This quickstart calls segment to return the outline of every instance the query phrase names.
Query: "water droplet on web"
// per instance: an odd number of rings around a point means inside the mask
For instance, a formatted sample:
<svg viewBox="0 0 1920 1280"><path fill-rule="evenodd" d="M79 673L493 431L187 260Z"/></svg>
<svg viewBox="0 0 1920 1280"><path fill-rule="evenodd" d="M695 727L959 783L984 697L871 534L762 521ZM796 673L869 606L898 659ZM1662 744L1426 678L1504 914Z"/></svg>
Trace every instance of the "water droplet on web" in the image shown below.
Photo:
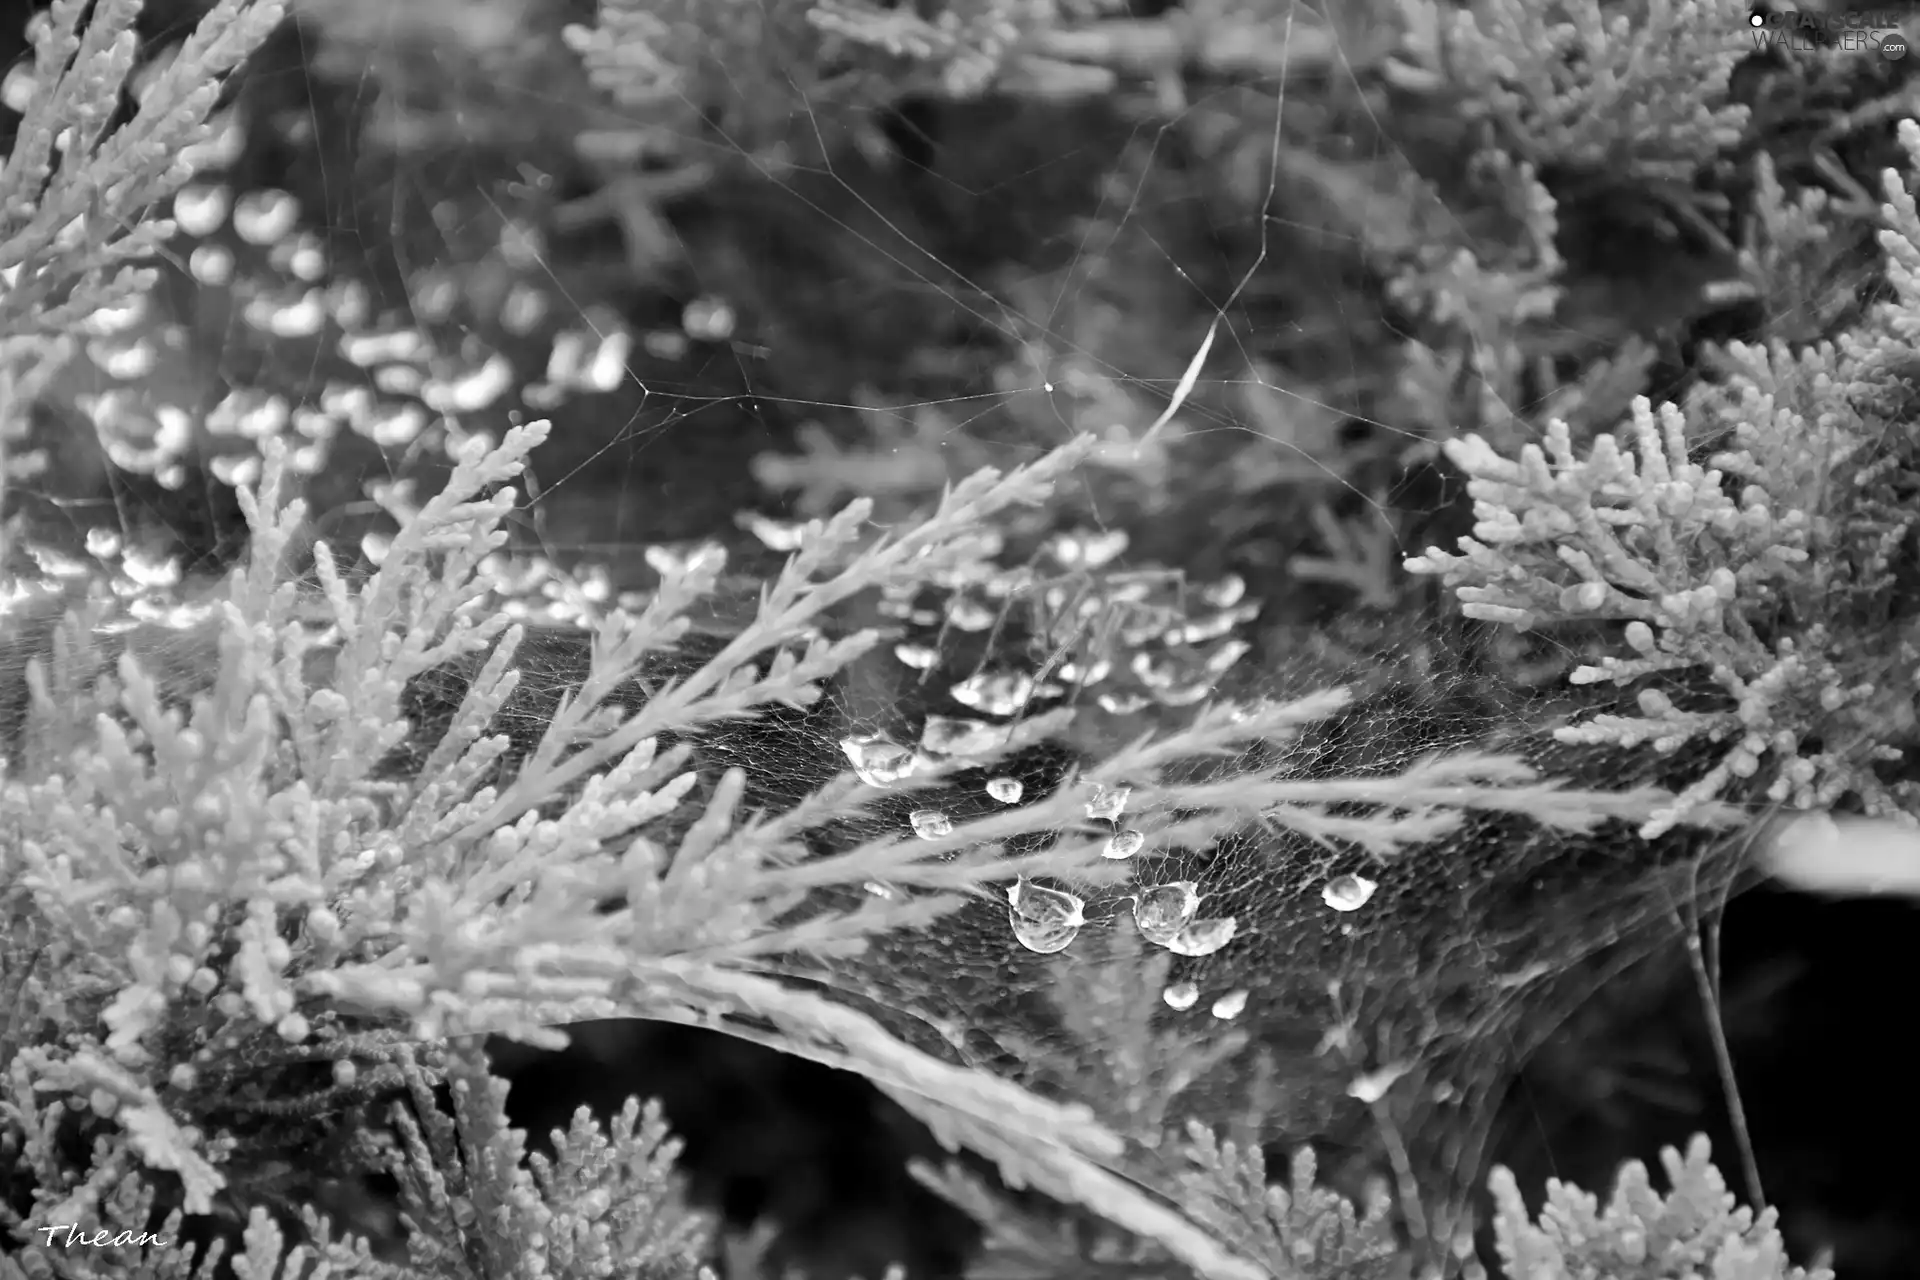
<svg viewBox="0 0 1920 1280"><path fill-rule="evenodd" d="M903 643L895 645L894 652L896 659L909 668L922 671L930 670L938 663L938 650L928 646Z"/></svg>
<svg viewBox="0 0 1920 1280"><path fill-rule="evenodd" d="M1005 740L1006 729L978 719L937 716L929 716L924 725L920 743L920 749L937 755L956 756L976 755L991 751Z"/></svg>
<svg viewBox="0 0 1920 1280"><path fill-rule="evenodd" d="M1323 889L1322 898L1327 906L1338 911L1352 911L1360 909L1369 901L1377 888L1377 883L1357 875L1340 875L1329 881Z"/></svg>
<svg viewBox="0 0 1920 1280"><path fill-rule="evenodd" d="M101 526L88 530L85 540L86 549L89 555L97 559L105 560L113 558L119 555L123 545L121 533Z"/></svg>
<svg viewBox="0 0 1920 1280"><path fill-rule="evenodd" d="M986 792L993 799L1002 804L1015 804L1021 799L1024 791L1023 783L1018 779L1008 776L999 776L989 780L986 785Z"/></svg>
<svg viewBox="0 0 1920 1280"><path fill-rule="evenodd" d="M1133 918L1136 926L1147 940L1163 947L1191 922L1196 914L1201 900L1193 881L1178 881L1149 887L1134 897Z"/></svg>
<svg viewBox="0 0 1920 1280"><path fill-rule="evenodd" d="M1186 957L1201 957L1213 954L1228 944L1237 933L1237 918L1231 916L1194 921L1164 944L1169 951Z"/></svg>
<svg viewBox="0 0 1920 1280"><path fill-rule="evenodd" d="M946 612L946 621L957 630L970 633L989 630L994 624L998 616L997 611L983 602L964 595L955 595L949 603Z"/></svg>
<svg viewBox="0 0 1920 1280"><path fill-rule="evenodd" d="M1021 878L1007 890L1009 906L1009 923L1017 941L1028 950L1043 954L1058 952L1071 943L1085 922L1083 901L1071 893L1043 888Z"/></svg>
<svg viewBox="0 0 1920 1280"><path fill-rule="evenodd" d="M1076 928L1085 923L1083 899L1067 891L1048 889L1022 877L1006 890L1008 902L1015 914L1032 921L1070 924Z"/></svg>
<svg viewBox="0 0 1920 1280"><path fill-rule="evenodd" d="M884 899L891 899L897 896L896 890L891 886L879 881L869 880L863 883L863 888L866 893L872 896Z"/></svg>
<svg viewBox="0 0 1920 1280"><path fill-rule="evenodd" d="M914 810L910 816L910 823L916 835L925 840L938 840L951 834L953 827L951 819L943 811L928 809Z"/></svg>
<svg viewBox="0 0 1920 1280"><path fill-rule="evenodd" d="M861 780L871 786L885 788L910 775L915 768L916 756L913 751L894 742L882 734L844 738L839 745Z"/></svg>
<svg viewBox="0 0 1920 1280"><path fill-rule="evenodd" d="M1199 995L1198 987L1192 982L1181 982L1166 987L1161 996L1167 1006L1177 1011L1184 1011L1192 1008L1197 1002Z"/></svg>
<svg viewBox="0 0 1920 1280"><path fill-rule="evenodd" d="M1094 792L1087 802L1086 811L1088 818L1094 820L1117 821L1124 811L1131 795L1131 787L1123 785L1110 786L1095 783Z"/></svg>
<svg viewBox="0 0 1920 1280"><path fill-rule="evenodd" d="M1009 923L1016 939L1027 950L1042 954L1057 953L1071 944L1079 932L1079 927L1056 922L1042 922L1029 920L1010 910Z"/></svg>
<svg viewBox="0 0 1920 1280"><path fill-rule="evenodd" d="M1122 860L1133 857L1144 847L1145 837L1142 832L1132 829L1126 829L1117 832L1108 840L1102 851L1102 857L1113 860Z"/></svg>
<svg viewBox="0 0 1920 1280"><path fill-rule="evenodd" d="M1210 1011L1213 1017L1223 1020L1231 1020L1243 1011L1248 1001L1249 993L1246 989L1238 989L1218 998L1212 1005Z"/></svg>
<svg viewBox="0 0 1920 1280"><path fill-rule="evenodd" d="M1035 693L1035 683L1031 676L1016 672L982 672L952 687L951 696L963 705L989 715L1002 716L1015 715L1023 709Z"/></svg>

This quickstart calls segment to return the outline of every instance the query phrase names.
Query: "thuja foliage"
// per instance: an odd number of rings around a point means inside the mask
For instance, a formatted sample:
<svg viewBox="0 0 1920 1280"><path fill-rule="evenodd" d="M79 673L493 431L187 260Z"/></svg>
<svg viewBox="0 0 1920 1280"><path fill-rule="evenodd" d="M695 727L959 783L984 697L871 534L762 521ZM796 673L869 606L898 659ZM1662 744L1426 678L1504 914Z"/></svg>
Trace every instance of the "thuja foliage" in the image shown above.
<svg viewBox="0 0 1920 1280"><path fill-rule="evenodd" d="M920 929L1031 876L1110 876L1085 789L1122 787L1181 817L1180 838L1199 846L1256 825L1393 853L1444 837L1470 811L1498 810L1554 830L1724 819L1712 792L1587 791L1501 756L1443 756L1385 778L1314 780L1298 772L1288 747L1347 704L1338 690L1286 703L1221 701L1088 759L1050 794L931 834L855 826L884 787L936 784L962 762L896 751L767 810L703 746L717 727L815 702L880 640L849 618L863 599L991 578L1010 512L1043 503L1115 441L1078 437L1017 468L959 478L917 517L878 527L864 501L807 523L743 620L703 657L687 656L692 612L718 591L726 558L714 550L663 562L644 600L599 611L582 635L588 671L524 745L499 724L532 638L502 610L482 566L503 544L526 460L552 428L539 421L459 443L444 487L418 505L387 494L398 534L365 568L308 543L281 441L240 498L252 533L244 563L214 589L131 622L85 586L22 587L14 616L67 612L50 645L25 668L26 701L0 789L0 1224L15 1247L0 1276L487 1277L695 1276L713 1253L713 1223L684 1204L659 1112L636 1101L604 1127L581 1115L547 1155L527 1153L475 1042L483 1034L557 1047L571 1022L622 1016L715 1027L868 1076L953 1145L990 1158L1006 1177L1131 1234L1128 1255L1222 1279L1391 1273L1404 1265L1389 1212L1318 1188L1308 1159L1278 1188L1259 1152L1196 1127L1172 1136L1186 1175L1150 1194L1117 1173L1125 1142L1091 1113L915 1049L860 1012L776 976L794 961L856 958L878 936ZM4 176L0 340L40 372L141 283L123 274L168 234L147 208L188 176L220 82L281 17L276 4L221 0L127 119L119 101L134 61L136 3L57 3L37 29L32 98ZM1849 684L1753 670L1743 633L1705 650L1738 601L1798 564L1756 545L1781 493L1673 534L1656 524L1639 560L1559 536L1583 582L1541 598L1630 617L1628 679L1662 654L1741 679L1740 722L1762 739L1726 769L1769 750L1774 687L1836 715L1857 704ZM1605 1217L1559 1188L1537 1226L1502 1181L1497 1226L1510 1264L1529 1277L1595 1274L1600 1253L1650 1274L1789 1275L1770 1222L1733 1211L1697 1147L1662 1200L1630 1169ZM791 5L810 37L881 52L957 94L979 92L1025 38L1058 53L1099 6L982 4L920 10ZM595 74L630 101L699 99L663 54L693 12L611 3L575 40ZM1824 591L1878 590L1896 494L1826 531L1817 484L1769 528L1777 535L1847 537ZM1643 523L1683 516L1714 482L1670 479L1691 464L1678 417L1642 411L1642 471L1664 487L1633 509ZM1771 434L1787 426L1760 392L1690 409L1738 437L1749 469L1810 479ZM1454 454L1518 526L1561 491L1537 459L1507 475L1469 442ZM1882 395L1898 356L1898 316L1825 358ZM409 695L450 666L472 672L444 723L417 723ZM1515 107L1505 114L1540 153L1606 154ZM1066 715L1031 716L967 765L1066 733ZM1731 590L1685 555L1709 533L1729 543ZM1589 493L1629 490L1618 451L1597 448ZM400 1229L379 1231L369 1174L396 1184ZM1473 602L1515 622L1553 585ZM1841 449L1836 473L1870 495L1879 473ZM183 682L142 656L185 650L200 661ZM1635 524L1585 510L1564 522L1582 536ZM1498 567L1502 586L1558 569L1516 559ZM784 12L762 4L704 8L751 24ZM1468 543L1461 575L1491 562ZM1809 796L1832 791L1816 758Z"/></svg>
<svg viewBox="0 0 1920 1280"><path fill-rule="evenodd" d="M1617 644L1571 673L1573 682L1634 688L1638 714L1599 713L1558 731L1566 741L1612 742L1670 752L1696 738L1726 744L1722 760L1649 827L1661 830L1698 800L1720 796L1743 779L1758 779L1768 800L1804 809L1855 802L1874 814L1911 812L1914 783L1893 771L1912 744L1914 683L1920 662L1913 640L1914 446L1903 424L1911 411L1912 331L1920 299L1920 217L1902 175L1887 171L1882 242L1892 294L1834 340L1796 349L1784 343L1730 345L1720 376L1702 380L1682 406L1636 400L1626 442L1606 433L1581 450L1563 422L1510 458L1472 434L1445 445L1449 458L1470 477L1478 524L1456 553L1433 548L1407 567L1444 576L1470 616L1522 628L1600 622ZM1908 121L1899 134L1912 162L1920 166L1920 127Z"/></svg>
<svg viewBox="0 0 1920 1280"><path fill-rule="evenodd" d="M1603 1209L1595 1196L1551 1179L1539 1219L1531 1221L1518 1187L1506 1170L1496 1170L1492 1180L1498 1248L1511 1276L1534 1277L1700 1275L1722 1280L1757 1280L1761 1277L1831 1276L1823 1270L1809 1271L1788 1265L1771 1209L1758 1214L1738 1206L1710 1159L1709 1144L1697 1137L1683 1154L1669 1147L1660 1158L1670 1188L1664 1195L1654 1189L1645 1166L1632 1161L1623 1168Z"/></svg>

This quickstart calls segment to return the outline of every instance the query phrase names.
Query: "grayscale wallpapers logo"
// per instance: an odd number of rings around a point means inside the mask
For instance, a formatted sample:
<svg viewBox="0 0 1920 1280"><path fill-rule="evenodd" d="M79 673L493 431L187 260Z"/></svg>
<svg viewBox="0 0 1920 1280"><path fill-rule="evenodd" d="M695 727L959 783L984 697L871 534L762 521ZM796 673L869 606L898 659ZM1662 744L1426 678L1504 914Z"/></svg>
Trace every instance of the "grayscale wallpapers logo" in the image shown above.
<svg viewBox="0 0 1920 1280"><path fill-rule="evenodd" d="M1851 9L1827 13L1784 11L1774 12L1752 11L1749 17L1756 50L1775 48L1809 52L1828 49L1877 52L1890 61L1904 58L1909 46L1901 24L1902 12L1892 9Z"/></svg>

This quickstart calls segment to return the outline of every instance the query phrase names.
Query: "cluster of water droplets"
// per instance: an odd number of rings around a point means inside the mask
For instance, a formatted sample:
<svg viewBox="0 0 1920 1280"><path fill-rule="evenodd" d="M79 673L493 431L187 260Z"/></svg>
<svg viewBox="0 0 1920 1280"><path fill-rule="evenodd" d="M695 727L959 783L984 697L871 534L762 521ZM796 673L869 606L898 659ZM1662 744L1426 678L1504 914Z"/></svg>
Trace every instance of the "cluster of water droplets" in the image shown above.
<svg viewBox="0 0 1920 1280"><path fill-rule="evenodd" d="M892 593L880 601L880 612L908 628L893 655L925 680L956 665L955 648L968 637L983 637L985 651L971 670L959 670L943 688L971 717L928 715L916 743L901 742L884 733L849 736L840 745L859 777L873 787L891 787L930 763L980 754L1003 742L1007 720L1029 713L1038 702L1091 692L1089 700L1107 714L1132 715L1154 705L1180 707L1201 700L1248 647L1231 633L1258 613L1237 576L1192 589L1174 572L1114 569L1128 542L1125 532L1081 529L1052 535L1030 562L1013 568L969 565L926 587ZM1240 932L1236 916L1201 917L1202 894L1192 880L1145 884L1131 895L1133 920L1144 938L1180 956L1205 957L1224 949ZM1007 890L1009 924L1017 943L1031 951L1047 955L1066 949L1087 923L1087 902L1074 892L1021 879ZM1097 785L1085 805L1089 820L1111 824L1100 854L1116 862L1135 859L1147 848L1147 835L1125 821L1131 788ZM790 552L799 543L799 526L746 512L739 522L771 549ZM923 839L944 839L955 827L945 812L927 807L910 812L909 825ZM1012 776L994 776L984 789L999 804L1018 804L1026 788ZM1017 629L1025 640L1026 663L1008 663L1005 653L1020 647L1006 637Z"/></svg>
<svg viewBox="0 0 1920 1280"><path fill-rule="evenodd" d="M1125 531L1080 529L1052 535L1029 562L1011 567L969 565L935 581L930 588L903 589L888 596L879 606L883 615L906 624L909 632L893 648L899 662L929 679L954 663L953 637L984 636L989 646L987 660L946 683L954 701L983 715L1015 716L1041 701L1081 694L1109 715L1133 715L1155 705L1177 707L1202 701L1249 648L1231 632L1257 616L1259 605L1245 601L1245 582L1235 575L1196 589L1171 570L1125 571L1112 566L1129 544ZM994 644L1016 626L1024 632L1026 662L1007 662L1008 643Z"/></svg>
<svg viewBox="0 0 1920 1280"><path fill-rule="evenodd" d="M255 337L275 368L312 367L317 383L298 400L260 387L224 387L211 370L246 363L202 349L209 341L152 294L96 313L83 323L84 355L100 388L78 398L115 466L179 489L200 462L223 484L241 485L258 479L265 440L282 438L295 474L320 475L344 434L362 437L383 451L453 450L473 434L461 417L506 409L511 396L533 412L547 412L577 395L611 392L634 380L627 363L637 343L659 358L678 359L692 342L725 341L736 327L733 309L724 299L701 296L686 305L679 328L634 333L608 312L563 325L547 262L540 197L521 208L490 201L502 224L474 248L489 259L481 272L464 262L439 262L409 273L405 306L379 307L368 285L341 274L323 234L291 191L275 188L244 190L228 179L255 133L270 131L297 148L314 145L312 122L304 108L261 115L243 101L212 114L206 138L186 150L196 175L169 202L177 236L168 251L200 290L196 313L234 317L218 340L230 346ZM0 105L20 113L43 91L30 60L14 66L0 83ZM144 100L178 52L163 47L130 78L133 95ZM551 189L552 178L527 166L529 193ZM436 225L455 226L463 217L450 204L434 211ZM204 408L215 387L225 396L210 414ZM496 331L497 343L476 336L482 326Z"/></svg>
<svg viewBox="0 0 1920 1280"><path fill-rule="evenodd" d="M882 612L910 628L893 653L903 665L928 677L945 667L954 633L997 639L1021 606L1039 596L1029 666L1008 666L990 648L979 666L946 686L950 698L975 716L927 715L917 741L903 743L883 733L848 737L840 745L863 782L888 788L931 764L990 751L1004 740L1007 719L1028 713L1035 702L1098 686L1097 705L1110 714L1130 714L1152 703L1174 707L1197 699L1246 649L1231 630L1257 613L1236 577L1191 594L1208 612L1193 619L1190 601L1157 594L1171 578L1146 574L1096 575L1126 548L1125 534L1081 532L1052 538L1041 556L1056 570L1080 573L1077 583L1043 580L1027 568L981 577L962 574L944 584L944 600L900 593L882 601ZM1218 954L1242 935L1236 914L1203 915L1205 895L1193 879L1157 881L1148 876L1127 895L1133 923L1143 939L1180 957L1202 958ZM1017 944L1044 956L1066 950L1089 923L1087 901L1069 889L1044 885L1022 877L1006 889L1008 925ZM1084 808L1089 821L1109 825L1101 856L1120 861L1138 859L1148 846L1148 835L1127 820L1132 788L1093 783ZM1335 875L1322 886L1321 899L1334 912L1363 908L1378 886L1359 874ZM771 548L785 551L798 545L798 527L747 514L740 522ZM910 828L922 839L946 839L956 826L940 808L920 808L909 813ZM1199 984L1187 979L1166 987L1162 1001L1175 1011L1193 1010L1203 998ZM1230 1021L1246 1008L1250 992L1240 987L1220 994L1206 1007L1213 1018ZM999 804L1018 804L1026 788L1012 776L994 776L985 783L986 793ZM1116 674L1122 667L1136 678L1124 688ZM1195 664L1196 646L1213 644Z"/></svg>

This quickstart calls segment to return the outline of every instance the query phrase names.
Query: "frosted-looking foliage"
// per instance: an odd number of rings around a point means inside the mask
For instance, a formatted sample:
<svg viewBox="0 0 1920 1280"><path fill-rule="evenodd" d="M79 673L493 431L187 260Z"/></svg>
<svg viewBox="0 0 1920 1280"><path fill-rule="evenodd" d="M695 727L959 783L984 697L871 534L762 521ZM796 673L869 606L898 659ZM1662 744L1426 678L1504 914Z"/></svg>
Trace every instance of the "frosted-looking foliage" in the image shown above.
<svg viewBox="0 0 1920 1280"><path fill-rule="evenodd" d="M1769 798L1715 772L1726 744L1687 740L1662 753L1576 727L1595 714L1576 649L1463 630L1402 566L1416 536L1463 544L1417 487L1454 431L1377 389L1423 359L1361 310L1384 295L1454 317L1468 270L1411 277L1420 246L1380 228L1426 187L1411 146L1359 126L1385 94L1432 91L1419 33L1385 17L1364 49L1304 6L1208 4L1209 38L1087 4L824 4L599 4L599 25L442 49L445 23L382 25L376 8L328 0L309 15L328 56L369 55L292 107L263 79L207 108L153 236L179 290L87 313L73 380L25 387L118 490L230 499L246 516L245 550L187 556L185 518L50 492L7 569L3 903L37 951L8 953L10 989L81 1028L58 1044L0 1013L23 1134L84 1105L119 1167L172 1169L196 1210L248 1184L215 1132L258 1100L199 1087L331 1055L345 1065L292 1109L358 1098L403 1042L489 1032L550 1048L573 1022L629 1016L709 1028L867 1075L950 1145L1135 1234L1098 1258L1236 1280L1312 1267L1388 1275L1406 1259L1464 1265L1494 1114L1517 1069L1595 990L1725 898L1742 866L1742 827ZM1620 139L1572 110L1625 96L1627 65L1503 82L1466 118L1503 120L1530 216L1515 306L1529 324L1553 316L1564 270L1539 165L1620 161ZM907 88L976 106L1015 73L1072 120L1088 83L1131 90L1085 143L1126 135L1094 178L1033 128L890 202L916 144ZM1637 117L1659 127L1633 172L1669 179L1730 147L1745 115L1719 101L1729 41L1720 38ZM446 1240L463 1239L471 1206L422 1169L461 1147L449 1131L402 1125L406 1194ZM1536 27L1520 7L1485 4L1455 24L1489 62ZM259 167L285 148L333 159L324 87L379 165ZM554 1249L535 1187L515 1179L498 1217L519 1248ZM1283 1187L1262 1145L1353 1152L1326 1176L1379 1194L1330 1197L1304 1154ZM995 194L1068 185L1074 214L1031 224ZM665 1137L636 1107L614 1141L651 1178ZM974 270L1005 222L1039 245L1031 261ZM1591 15L1548 32L1568 51L1636 29ZM1345 75L1302 119L1280 72ZM1485 369L1468 402L1531 430ZM504 1166L520 1154L495 1117L462 1116ZM1696 30L1703 5L1650 5L1659 32ZM131 91L157 103L177 89L162 55ZM1500 472L1493 444L1452 441L1461 469ZM700 41L713 20L753 57L734 67ZM581 1275L614 1269L613 1250L584 1227ZM474 1104L499 1100L469 1059L453 1075ZM1227 265L1175 256L1164 218ZM1554 368L1515 345L1514 386Z"/></svg>

